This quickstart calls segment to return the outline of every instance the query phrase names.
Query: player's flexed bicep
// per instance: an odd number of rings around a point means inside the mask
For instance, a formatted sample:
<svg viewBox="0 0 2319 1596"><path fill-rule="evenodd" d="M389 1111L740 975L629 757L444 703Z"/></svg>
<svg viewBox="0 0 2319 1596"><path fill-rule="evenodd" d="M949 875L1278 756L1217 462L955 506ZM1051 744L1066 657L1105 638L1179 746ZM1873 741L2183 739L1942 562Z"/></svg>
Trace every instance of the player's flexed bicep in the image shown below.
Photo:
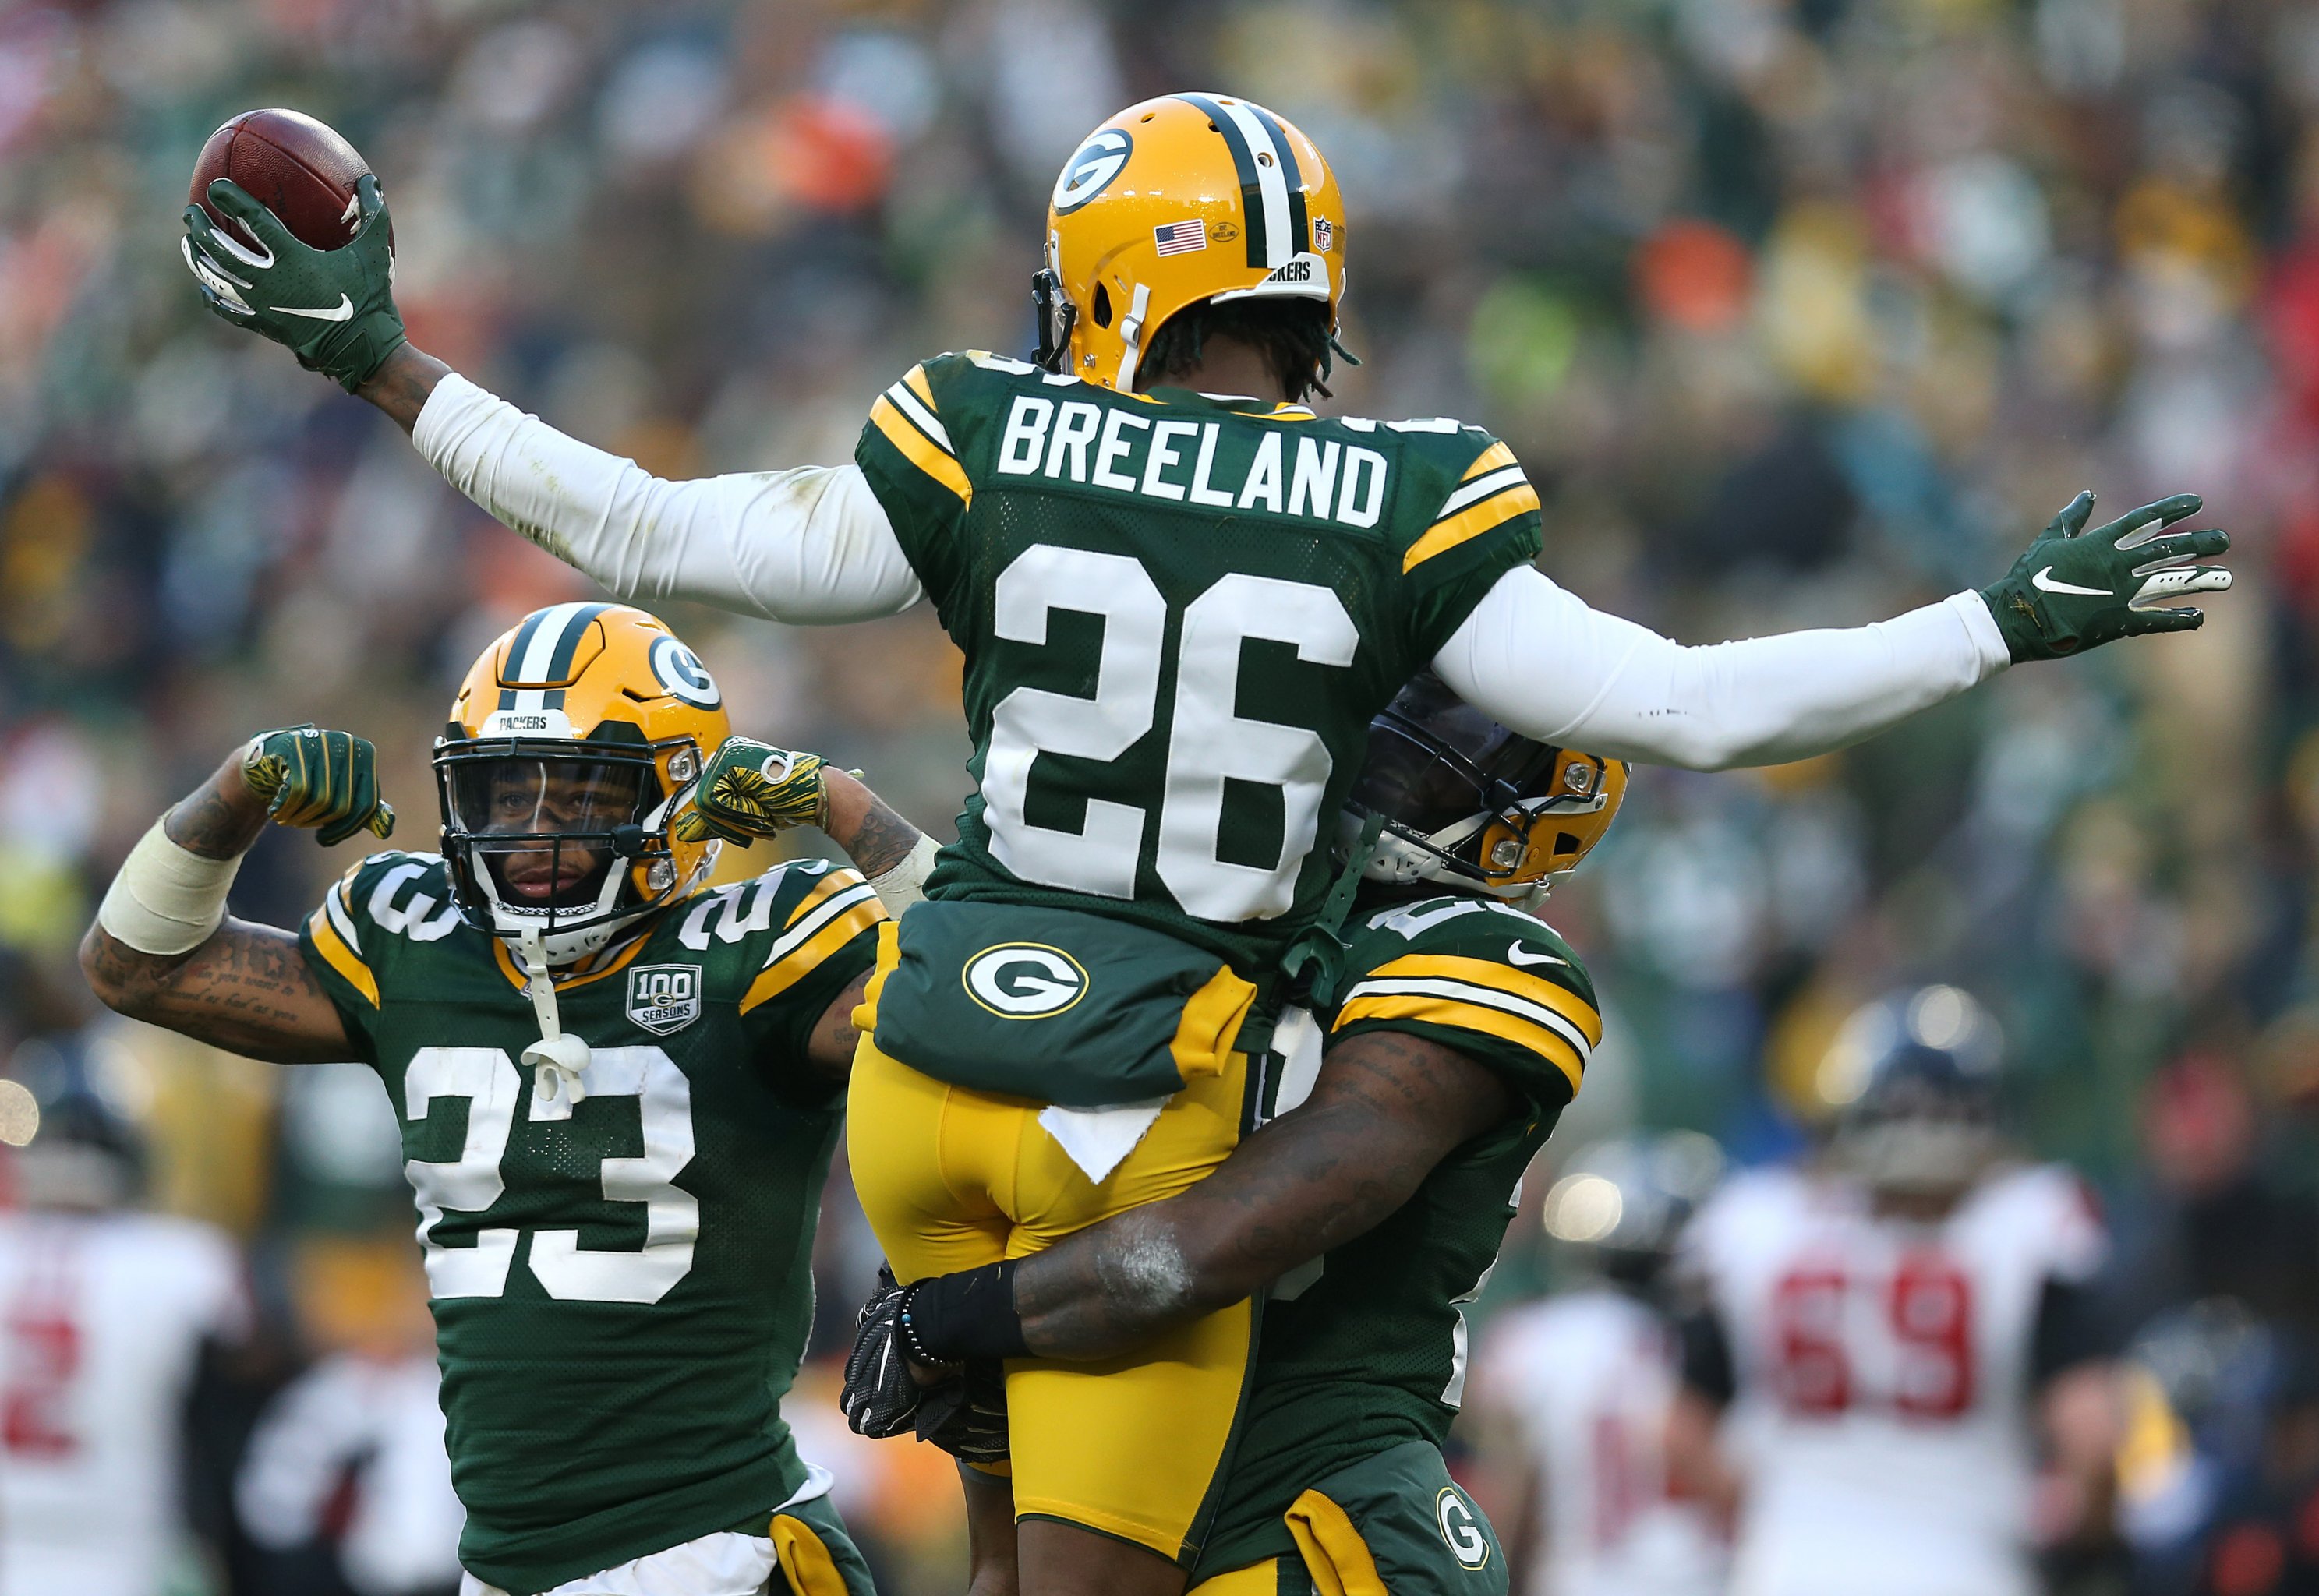
<svg viewBox="0 0 2319 1596"><path fill-rule="evenodd" d="M347 1059L353 1048L338 1007L288 931L228 917L223 903L240 859L268 822L317 830L324 842L335 842L363 829L383 838L393 828L393 810L377 795L372 744L342 733L294 726L259 736L228 758L203 785L169 812L131 852L81 946L81 966L100 998L117 1011L249 1057L283 1063Z"/></svg>

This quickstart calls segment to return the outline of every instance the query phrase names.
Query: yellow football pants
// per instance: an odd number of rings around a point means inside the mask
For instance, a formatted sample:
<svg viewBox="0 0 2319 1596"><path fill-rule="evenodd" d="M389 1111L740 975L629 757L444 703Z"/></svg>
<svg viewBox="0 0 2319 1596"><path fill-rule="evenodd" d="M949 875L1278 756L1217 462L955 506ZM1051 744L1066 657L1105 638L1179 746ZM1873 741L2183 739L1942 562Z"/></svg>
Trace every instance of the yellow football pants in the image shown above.
<svg viewBox="0 0 2319 1596"><path fill-rule="evenodd" d="M1091 1181L1037 1122L1042 1104L947 1086L883 1054L866 1033L857 1048L848 1103L848 1155L859 1199L896 1275L903 1283L1026 1256L1108 1216L1178 1194L1212 1171L1238 1142L1248 1070L1245 1055L1234 1054L1222 1074L1197 1078L1170 1100L1134 1150L1101 1184ZM1015 1511L1086 1526L1187 1562L1222 1472L1253 1353L1253 1308L1244 1302L1154 1339L1132 1356L1087 1363L1012 1360L1006 1374Z"/></svg>

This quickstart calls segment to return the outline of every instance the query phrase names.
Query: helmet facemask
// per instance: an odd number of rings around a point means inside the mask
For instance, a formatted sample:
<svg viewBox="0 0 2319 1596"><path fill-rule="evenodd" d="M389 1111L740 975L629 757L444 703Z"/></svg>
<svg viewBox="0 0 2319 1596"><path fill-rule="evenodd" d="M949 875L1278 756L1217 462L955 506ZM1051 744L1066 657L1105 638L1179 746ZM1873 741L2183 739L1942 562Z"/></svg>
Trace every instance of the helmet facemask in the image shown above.
<svg viewBox="0 0 2319 1596"><path fill-rule="evenodd" d="M1574 869L1605 827L1619 795L1610 762L1524 738L1459 701L1438 681L1421 676L1372 722L1365 761L1340 824L1348 840L1371 813L1383 816L1384 829L1363 872L1369 880L1406 886L1430 881L1534 903Z"/></svg>
<svg viewBox="0 0 2319 1596"><path fill-rule="evenodd" d="M561 966L601 951L627 925L691 887L680 881L666 828L677 795L699 767L699 751L688 740L660 745L527 739L445 740L434 757L444 823L444 847L458 906L472 924L508 942L528 942L535 933L548 964Z"/></svg>

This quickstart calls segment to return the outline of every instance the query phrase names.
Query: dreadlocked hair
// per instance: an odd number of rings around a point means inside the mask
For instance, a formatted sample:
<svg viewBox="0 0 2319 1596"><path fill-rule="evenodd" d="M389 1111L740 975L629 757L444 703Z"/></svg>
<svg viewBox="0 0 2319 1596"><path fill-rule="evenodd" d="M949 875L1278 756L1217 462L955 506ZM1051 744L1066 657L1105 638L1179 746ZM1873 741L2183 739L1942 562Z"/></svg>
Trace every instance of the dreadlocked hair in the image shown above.
<svg viewBox="0 0 2319 1596"><path fill-rule="evenodd" d="M1325 380L1331 373L1336 347L1326 302L1309 299L1270 299L1196 303L1169 318L1154 333L1138 365L1139 385L1191 374L1202 364L1205 341L1211 338L1226 338L1257 348L1290 401L1301 402L1313 394L1331 397Z"/></svg>

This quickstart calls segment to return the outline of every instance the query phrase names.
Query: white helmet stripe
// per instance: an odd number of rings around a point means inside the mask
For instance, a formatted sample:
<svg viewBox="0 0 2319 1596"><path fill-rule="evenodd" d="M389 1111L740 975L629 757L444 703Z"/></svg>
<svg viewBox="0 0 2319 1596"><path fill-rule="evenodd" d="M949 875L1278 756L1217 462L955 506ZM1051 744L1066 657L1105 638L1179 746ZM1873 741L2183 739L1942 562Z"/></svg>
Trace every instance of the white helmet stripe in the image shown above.
<svg viewBox="0 0 2319 1596"><path fill-rule="evenodd" d="M1296 253L1283 158L1264 119L1258 117L1242 103L1218 101L1220 106L1239 129L1257 160L1257 174L1262 203L1268 267L1277 268L1286 264Z"/></svg>
<svg viewBox="0 0 2319 1596"><path fill-rule="evenodd" d="M524 682L545 682L548 678L566 631L577 622L582 623L601 609L602 605L583 600L562 603L551 608L542 615L519 661L511 661L513 680ZM512 709L539 711L546 709L546 688L530 687L518 691Z"/></svg>

